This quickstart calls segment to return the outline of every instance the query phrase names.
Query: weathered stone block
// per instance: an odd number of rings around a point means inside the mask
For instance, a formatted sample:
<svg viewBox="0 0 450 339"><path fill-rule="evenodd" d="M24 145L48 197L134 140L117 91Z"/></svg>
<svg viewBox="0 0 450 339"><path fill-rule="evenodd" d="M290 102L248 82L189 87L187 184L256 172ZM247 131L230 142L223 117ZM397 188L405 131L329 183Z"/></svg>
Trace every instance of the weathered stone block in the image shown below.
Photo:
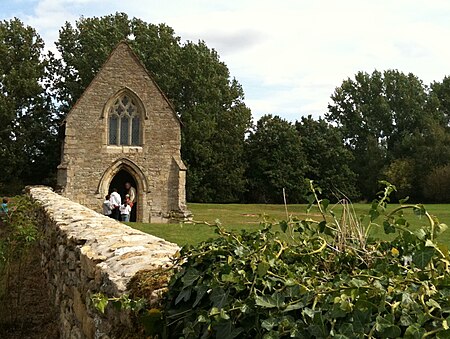
<svg viewBox="0 0 450 339"><path fill-rule="evenodd" d="M92 308L90 298L93 293L100 292L110 296L125 293L128 281L140 270L156 268L170 264L170 257L179 250L178 246L159 238L143 233L95 212L55 193L51 189L44 187L29 187L28 191L30 196L42 206L42 216L46 221L42 226L45 233L41 240L42 247L46 249L41 260L48 283L48 287L53 299L60 310L60 328L61 338L114 338L116 329L120 327L133 331L132 324L128 313L108 309L105 315L101 315ZM155 291L155 299L160 298L159 294Z"/></svg>

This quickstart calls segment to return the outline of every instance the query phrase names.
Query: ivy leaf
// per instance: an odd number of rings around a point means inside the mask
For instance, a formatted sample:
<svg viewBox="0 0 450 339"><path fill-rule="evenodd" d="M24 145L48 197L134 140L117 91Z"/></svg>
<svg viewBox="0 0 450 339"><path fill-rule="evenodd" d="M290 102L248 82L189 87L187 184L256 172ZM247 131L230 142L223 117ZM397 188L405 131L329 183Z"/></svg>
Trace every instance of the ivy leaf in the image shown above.
<svg viewBox="0 0 450 339"><path fill-rule="evenodd" d="M442 223L438 223L435 228L435 231L437 235L438 235L446 231L448 228L447 224Z"/></svg>
<svg viewBox="0 0 450 339"><path fill-rule="evenodd" d="M424 229L422 228L419 229L413 232L417 237L418 239L422 240L426 237L426 233Z"/></svg>
<svg viewBox="0 0 450 339"><path fill-rule="evenodd" d="M370 217L370 221L372 222L377 219L380 215L379 211L376 209L371 209L369 212Z"/></svg>
<svg viewBox="0 0 450 339"><path fill-rule="evenodd" d="M234 251L234 252L238 257L242 257L244 254L244 250L243 246L237 246Z"/></svg>
<svg viewBox="0 0 450 339"><path fill-rule="evenodd" d="M353 337L355 337L355 333L354 329L353 324L348 323L344 323L339 327L340 335L345 336L343 337L348 338L348 336Z"/></svg>
<svg viewBox="0 0 450 339"><path fill-rule="evenodd" d="M255 299L256 305L261 307L268 308L272 308L276 307L276 303L274 301L271 296L267 296L263 295L264 296L256 296Z"/></svg>
<svg viewBox="0 0 450 339"><path fill-rule="evenodd" d="M377 316L376 319L376 330L379 332L381 332L387 328L391 326L392 326L392 322L380 316Z"/></svg>
<svg viewBox="0 0 450 339"><path fill-rule="evenodd" d="M438 309L442 309L441 308L440 304L433 299L429 299L426 303L426 305L430 307L434 307Z"/></svg>
<svg viewBox="0 0 450 339"><path fill-rule="evenodd" d="M327 199L323 199L321 202L322 206L324 210L325 211L326 211L330 203L330 200Z"/></svg>
<svg viewBox="0 0 450 339"><path fill-rule="evenodd" d="M414 322L413 318L408 314L402 314L400 317L399 325L400 324L402 326L409 326L413 324Z"/></svg>
<svg viewBox="0 0 450 339"><path fill-rule="evenodd" d="M314 204L315 200L315 195L313 194L309 194L307 197L307 201L310 205Z"/></svg>
<svg viewBox="0 0 450 339"><path fill-rule="evenodd" d="M214 327L216 331L216 338L227 339L231 339L235 338L239 336L243 330L242 328L235 328L232 322L233 321L227 320L229 321L223 321L214 326Z"/></svg>
<svg viewBox="0 0 450 339"><path fill-rule="evenodd" d="M216 288L211 292L210 299L212 303L213 301L213 306L216 307L221 308L228 304L228 291L225 291L221 288Z"/></svg>
<svg viewBox="0 0 450 339"><path fill-rule="evenodd" d="M225 320L229 320L230 318L230 317L224 309L222 308L220 311L220 318Z"/></svg>
<svg viewBox="0 0 450 339"><path fill-rule="evenodd" d="M284 310L283 312L287 312L303 308L304 306L305 308L305 303L301 301L298 302L293 304L288 305Z"/></svg>
<svg viewBox="0 0 450 339"><path fill-rule="evenodd" d="M109 301L108 297L100 293L96 293L98 294L93 295L92 300L94 304L94 307L99 311L104 314L106 306L108 305Z"/></svg>
<svg viewBox="0 0 450 339"><path fill-rule="evenodd" d="M307 317L313 318L315 313L314 311L309 308L305 307L302 312L303 314L309 316Z"/></svg>
<svg viewBox="0 0 450 339"><path fill-rule="evenodd" d="M398 226L399 225L403 226L407 225L407 220L404 218L403 217L396 219L395 222Z"/></svg>
<svg viewBox="0 0 450 339"><path fill-rule="evenodd" d="M428 247L433 247L435 248L436 246L434 242L429 239L427 239L425 243L425 246Z"/></svg>
<svg viewBox="0 0 450 339"><path fill-rule="evenodd" d="M229 274L224 274L221 276L221 280L224 282L238 283L238 277L236 277L232 272Z"/></svg>
<svg viewBox="0 0 450 339"><path fill-rule="evenodd" d="M192 306L192 307L196 307L202 299L206 293L208 289L209 288L205 285L200 285L196 290L196 298Z"/></svg>
<svg viewBox="0 0 450 339"><path fill-rule="evenodd" d="M268 331L271 331L277 324L276 320L272 317L271 318L263 320L261 324L261 328L262 327Z"/></svg>
<svg viewBox="0 0 450 339"><path fill-rule="evenodd" d="M393 324L388 320L380 316L377 316L376 321L376 330L380 333L380 337L383 338L396 338L400 336L401 334L401 330L398 326Z"/></svg>
<svg viewBox="0 0 450 339"><path fill-rule="evenodd" d="M426 210L424 206L422 205L418 205L418 207L414 207L413 210L414 214L418 216L424 216L426 214Z"/></svg>
<svg viewBox="0 0 450 339"><path fill-rule="evenodd" d="M362 332L364 331L364 329L369 322L370 318L370 311L365 311L365 312L358 309L354 311L353 316L353 326L355 331Z"/></svg>
<svg viewBox="0 0 450 339"><path fill-rule="evenodd" d="M288 224L287 221L284 221L284 220L280 222L280 227L283 233L287 233L286 232L288 228Z"/></svg>
<svg viewBox="0 0 450 339"><path fill-rule="evenodd" d="M352 278L349 284L349 285L354 286L359 288L364 286L365 284L366 286L366 282L365 281L360 279Z"/></svg>
<svg viewBox="0 0 450 339"><path fill-rule="evenodd" d="M185 302L189 300L191 295L191 288L186 288L188 289L184 289L180 292L175 301L175 305L176 305L182 300L186 301Z"/></svg>
<svg viewBox="0 0 450 339"><path fill-rule="evenodd" d="M188 268L187 270L181 279L183 283L183 288L188 287L192 285L200 276L200 272L194 268Z"/></svg>
<svg viewBox="0 0 450 339"><path fill-rule="evenodd" d="M278 332L276 331L271 331L269 332L265 334L264 333L263 339L280 339L280 336Z"/></svg>
<svg viewBox="0 0 450 339"><path fill-rule="evenodd" d="M391 225L388 221L384 221L383 223L383 227L386 234L395 233L395 227Z"/></svg>
<svg viewBox="0 0 450 339"><path fill-rule="evenodd" d="M387 327L381 334L382 338L396 338L400 337L401 333L401 331L400 327L396 325L394 325Z"/></svg>
<svg viewBox="0 0 450 339"><path fill-rule="evenodd" d="M285 305L284 304L284 296L276 292L271 296L262 295L264 296L256 296L255 299L256 305L261 307L268 308L280 308Z"/></svg>
<svg viewBox="0 0 450 339"><path fill-rule="evenodd" d="M431 247L427 247L423 249L421 249L413 255L412 259L414 264L420 268L423 269L428 265L432 258L435 253L435 249Z"/></svg>
<svg viewBox="0 0 450 339"><path fill-rule="evenodd" d="M326 221L322 221L318 224L319 232L323 233L325 231L326 227Z"/></svg>
<svg viewBox="0 0 450 339"><path fill-rule="evenodd" d="M404 334L404 338L411 339L421 339L426 332L419 324L415 324L408 326Z"/></svg>
<svg viewBox="0 0 450 339"><path fill-rule="evenodd" d="M328 332L325 326L324 321L322 314L318 313L316 313L314 317L314 324L310 325L308 328L308 332L313 336L316 338L327 338L329 333Z"/></svg>
<svg viewBox="0 0 450 339"><path fill-rule="evenodd" d="M402 199L399 199L399 204L401 204L401 205L406 203L409 199L411 197L408 196Z"/></svg>
<svg viewBox="0 0 450 339"><path fill-rule="evenodd" d="M270 267L270 265L266 262L260 262L257 267L257 273L259 277L261 277L265 276Z"/></svg>

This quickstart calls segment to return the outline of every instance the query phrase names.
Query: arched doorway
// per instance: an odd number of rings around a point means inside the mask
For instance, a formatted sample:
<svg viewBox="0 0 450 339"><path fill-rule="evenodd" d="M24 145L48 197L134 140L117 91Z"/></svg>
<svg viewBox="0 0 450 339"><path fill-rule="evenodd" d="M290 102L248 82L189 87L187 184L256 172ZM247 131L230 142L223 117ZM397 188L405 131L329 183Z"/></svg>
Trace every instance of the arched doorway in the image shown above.
<svg viewBox="0 0 450 339"><path fill-rule="evenodd" d="M124 186L125 182L130 182L136 190L136 207L134 208L133 215L135 221L142 222L148 222L149 218L149 210L147 204L147 197L149 185L146 177L138 165L137 166L134 162L127 158L120 158L111 164L109 168L107 168L100 179L97 190L100 196L103 197L110 192L116 185L120 195L120 193L125 191Z"/></svg>
<svg viewBox="0 0 450 339"><path fill-rule="evenodd" d="M136 201L132 209L130 216L130 222L136 222L137 218L137 212L136 214L137 206L139 203L138 198L139 194L138 190L138 186L134 177L128 171L124 169L120 169L114 176L111 181L109 187L108 192L111 193L115 187L123 200L124 201L127 191L125 187L125 183L130 183L132 187L136 188Z"/></svg>

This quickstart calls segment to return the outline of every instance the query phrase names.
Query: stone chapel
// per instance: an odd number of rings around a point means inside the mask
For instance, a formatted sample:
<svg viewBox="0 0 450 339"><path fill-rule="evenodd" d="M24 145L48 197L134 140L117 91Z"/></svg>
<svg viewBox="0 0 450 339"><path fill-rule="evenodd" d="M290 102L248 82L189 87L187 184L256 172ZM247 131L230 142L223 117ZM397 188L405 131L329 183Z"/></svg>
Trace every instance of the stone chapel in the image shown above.
<svg viewBox="0 0 450 339"><path fill-rule="evenodd" d="M99 212L105 196L115 188L124 196L124 187L127 182L136 188L136 205L134 219L139 222L167 222L173 218L183 218L188 215L185 198L185 188L186 168L181 159L181 123L172 105L141 62L125 41L117 45L95 77L67 115L62 126L62 134L64 138L61 163L58 167L57 183L59 192L64 196Z"/></svg>

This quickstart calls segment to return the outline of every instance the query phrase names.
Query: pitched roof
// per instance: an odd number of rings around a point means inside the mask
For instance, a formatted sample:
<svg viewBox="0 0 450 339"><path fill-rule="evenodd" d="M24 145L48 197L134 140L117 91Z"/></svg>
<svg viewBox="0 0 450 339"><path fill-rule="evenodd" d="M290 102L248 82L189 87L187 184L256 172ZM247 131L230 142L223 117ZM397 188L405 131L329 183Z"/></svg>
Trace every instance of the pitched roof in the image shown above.
<svg viewBox="0 0 450 339"><path fill-rule="evenodd" d="M173 104L168 98L165 93L164 93L156 82L153 75L146 67L140 59L132 49L126 40L122 40L116 45L94 77L89 84L85 89L82 94L77 100L61 123L61 125L65 123L67 118L76 107L83 97L85 93L89 91L90 88L97 78L101 73L112 57L115 53L121 46L125 46L130 53L134 60L142 67L143 71L147 74L154 85L160 93L171 109L174 115L180 124L182 124L180 118L177 114L175 108Z"/></svg>

